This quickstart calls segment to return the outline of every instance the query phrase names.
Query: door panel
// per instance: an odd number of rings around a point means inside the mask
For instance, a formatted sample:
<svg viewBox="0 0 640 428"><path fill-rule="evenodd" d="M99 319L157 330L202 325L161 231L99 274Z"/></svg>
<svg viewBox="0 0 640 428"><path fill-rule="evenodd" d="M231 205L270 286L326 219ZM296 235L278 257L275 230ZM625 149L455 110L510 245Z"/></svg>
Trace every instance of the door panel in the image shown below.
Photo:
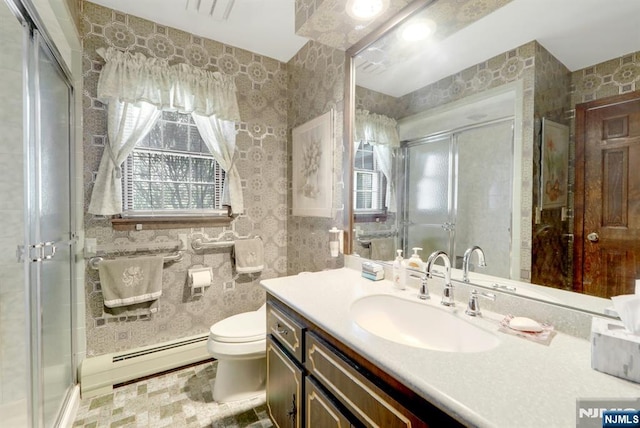
<svg viewBox="0 0 640 428"><path fill-rule="evenodd" d="M32 295L32 328L35 332L32 347L33 397L35 426L54 426L74 381L72 347L72 242L71 185L72 169L70 144L71 140L71 89L57 64L38 33L34 31L30 86L33 118L29 148L29 223L30 243L44 245L43 250L31 254L31 259L43 259L30 262L30 287Z"/></svg>
<svg viewBox="0 0 640 428"><path fill-rule="evenodd" d="M576 230L578 248L577 261L582 260L581 270L578 274L576 287L585 293L606 298L616 295L634 293L635 279L640 277L640 178L640 171L635 166L640 165L640 92L635 94L587 104L578 108L577 128L583 139L577 138L577 183L584 186L584 206L576 205L577 217L576 228L583 226L582 230ZM578 171L583 153L584 171ZM580 216L584 216L582 225Z"/></svg>

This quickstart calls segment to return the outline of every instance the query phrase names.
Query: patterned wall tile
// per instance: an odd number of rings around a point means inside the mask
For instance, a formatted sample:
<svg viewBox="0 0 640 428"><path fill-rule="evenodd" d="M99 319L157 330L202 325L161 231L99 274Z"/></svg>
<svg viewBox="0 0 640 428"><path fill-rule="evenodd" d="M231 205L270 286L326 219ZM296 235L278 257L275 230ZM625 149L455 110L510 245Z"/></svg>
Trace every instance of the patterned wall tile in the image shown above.
<svg viewBox="0 0 640 428"><path fill-rule="evenodd" d="M103 305L97 272L88 268L85 286L86 304L87 355L92 356L134 348L206 332L212 324L233 314L258 308L264 300L264 293L259 284L260 279L284 275L287 271L286 225L287 197L286 192L287 170L287 65L278 61L90 3L85 2L82 22L84 91L83 95L85 203L87 207L107 132L107 120L105 107L96 99L97 82L103 60L96 54L96 48L112 46L152 57L167 58L171 64L186 62L210 70L234 75L238 89L238 99L242 121L237 124L239 158L238 165L242 179L246 213L237 218L229 228L201 228L124 232L114 231L107 218L87 214L85 218L86 238L97 238L99 245L117 242L155 242L178 239L178 234L186 233L190 239L203 235L214 238L226 229L240 236L260 234L264 240L266 252L266 267L261 275L236 275L233 269L229 250L196 252L188 248L182 261L167 266L163 273L163 292L158 313L149 318L111 319L103 316ZM192 298L187 288L187 270L192 267L213 266L214 282L201 298Z"/></svg>
<svg viewBox="0 0 640 428"><path fill-rule="evenodd" d="M334 165L333 192L334 196L332 218L300 217L289 215L287 231L288 261L280 260L287 265L288 274L294 274L304 271L318 271L323 269L340 267L344 264L343 257L331 258L329 252L329 230L334 226L343 229L343 182L342 171L343 137L342 139L345 60L345 53L331 47L313 41L306 44L287 64L291 78L289 86L289 127L292 129L330 110L334 111ZM292 151L292 141L289 135L288 152L290 158ZM292 172L288 171L287 184L292 182ZM291 201L291 188L289 184L287 200Z"/></svg>

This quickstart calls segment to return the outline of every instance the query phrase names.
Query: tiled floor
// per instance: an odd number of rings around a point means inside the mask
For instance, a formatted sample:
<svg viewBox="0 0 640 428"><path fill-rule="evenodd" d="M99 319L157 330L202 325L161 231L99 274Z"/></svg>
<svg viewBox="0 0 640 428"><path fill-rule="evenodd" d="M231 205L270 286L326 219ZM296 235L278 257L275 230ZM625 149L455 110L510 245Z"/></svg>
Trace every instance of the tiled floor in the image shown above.
<svg viewBox="0 0 640 428"><path fill-rule="evenodd" d="M242 428L247 427L260 428L273 426L267 414L264 396L256 399L225 404L218 404L212 400L212 387L216 370L216 361L206 363L117 388L110 394L82 400L73 427L93 428L112 427L181 427Z"/></svg>

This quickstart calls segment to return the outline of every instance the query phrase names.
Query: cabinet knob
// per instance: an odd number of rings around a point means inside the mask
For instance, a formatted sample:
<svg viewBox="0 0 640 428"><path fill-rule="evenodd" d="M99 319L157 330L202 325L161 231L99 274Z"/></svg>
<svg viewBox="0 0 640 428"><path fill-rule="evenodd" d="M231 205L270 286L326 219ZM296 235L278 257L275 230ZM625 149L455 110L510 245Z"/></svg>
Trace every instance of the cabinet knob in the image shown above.
<svg viewBox="0 0 640 428"><path fill-rule="evenodd" d="M289 330L283 327L282 327L280 323L276 323L275 329L276 333L277 333L281 335L287 335L289 331Z"/></svg>

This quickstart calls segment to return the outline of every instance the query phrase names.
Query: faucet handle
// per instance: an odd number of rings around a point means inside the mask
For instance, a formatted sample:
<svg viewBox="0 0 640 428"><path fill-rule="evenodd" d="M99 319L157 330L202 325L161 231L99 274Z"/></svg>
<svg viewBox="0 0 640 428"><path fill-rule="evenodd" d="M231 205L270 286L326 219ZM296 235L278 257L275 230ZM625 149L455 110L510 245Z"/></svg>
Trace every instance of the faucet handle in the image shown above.
<svg viewBox="0 0 640 428"><path fill-rule="evenodd" d="M467 308L465 314L469 316L476 316L481 315L481 312L478 297L486 298L494 302L497 296L493 293L485 292L480 293L477 289L473 289L471 293Z"/></svg>
<svg viewBox="0 0 640 428"><path fill-rule="evenodd" d="M445 306L451 307L455 306L454 293L454 287L452 283L448 282L449 283L445 283L445 284L441 301L441 304Z"/></svg>
<svg viewBox="0 0 640 428"><path fill-rule="evenodd" d="M411 277L420 279L421 280L421 284L419 290L418 297L423 300L426 300L430 299L430 296L427 284L428 278L428 277L427 273L423 273L420 275L410 274Z"/></svg>

